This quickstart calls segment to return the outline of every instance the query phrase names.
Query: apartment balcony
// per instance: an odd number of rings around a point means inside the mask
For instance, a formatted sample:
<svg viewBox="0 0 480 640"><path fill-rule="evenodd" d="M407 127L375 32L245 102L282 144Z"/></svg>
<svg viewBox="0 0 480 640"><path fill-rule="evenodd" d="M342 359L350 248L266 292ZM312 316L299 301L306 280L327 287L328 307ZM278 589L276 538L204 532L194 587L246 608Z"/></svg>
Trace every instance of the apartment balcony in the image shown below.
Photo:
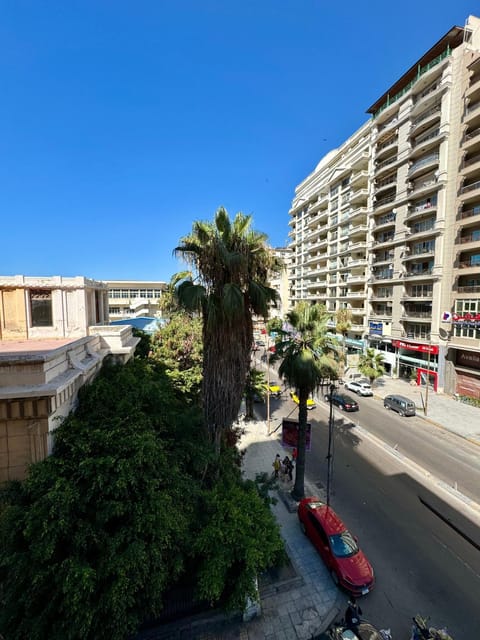
<svg viewBox="0 0 480 640"><path fill-rule="evenodd" d="M374 186L374 192L377 200L381 200L383 192L386 190L392 189L392 187L396 187L397 181L397 176L396 172L381 180L376 180Z"/></svg>
<svg viewBox="0 0 480 640"><path fill-rule="evenodd" d="M462 202L465 202L480 198L480 181L476 181L465 185L460 188L459 193L459 197Z"/></svg>
<svg viewBox="0 0 480 640"><path fill-rule="evenodd" d="M389 311L383 311L385 312L380 311L376 311L369 313L369 319L379 320L383 319L387 319L388 320L392 319L392 312L391 310Z"/></svg>
<svg viewBox="0 0 480 640"><path fill-rule="evenodd" d="M416 138L412 142L411 149L409 155L410 159L417 158L423 154L430 150L438 150L440 143L446 134L446 126L444 129L440 128L436 128L432 131L430 131Z"/></svg>
<svg viewBox="0 0 480 640"><path fill-rule="evenodd" d="M436 120L440 120L441 114L441 105L442 104L438 103L427 109L414 119L412 120L410 132L410 136L414 135L417 136L421 134L425 130L432 126Z"/></svg>
<svg viewBox="0 0 480 640"><path fill-rule="evenodd" d="M398 124L398 117L396 113L395 115L388 119L384 122L378 125L378 131L379 137L384 138L387 133L395 128Z"/></svg>
<svg viewBox="0 0 480 640"><path fill-rule="evenodd" d="M423 180L421 179L409 185L407 182L408 200L418 199L429 194L433 194L439 189L439 185L434 177ZM426 205L429 203L425 203L425 208L429 208ZM430 200L433 199L431 195Z"/></svg>
<svg viewBox="0 0 480 640"><path fill-rule="evenodd" d="M398 161L398 156L396 152L393 155L377 163L376 164L374 170L377 180L382 174L386 173L388 169L393 169L395 165Z"/></svg>
<svg viewBox="0 0 480 640"><path fill-rule="evenodd" d="M348 275L345 281L349 284L357 284L355 283L361 284L366 282L366 273L359 275Z"/></svg>
<svg viewBox="0 0 480 640"><path fill-rule="evenodd" d="M458 284L454 287L459 294L480 294L480 274L475 277L461 275L458 279Z"/></svg>
<svg viewBox="0 0 480 640"><path fill-rule="evenodd" d="M367 202L368 198L368 189L364 188L356 191L352 193L350 198L349 200L350 204L364 204Z"/></svg>
<svg viewBox="0 0 480 640"><path fill-rule="evenodd" d="M360 170L352 174L350 182L350 186L353 187L359 188L363 186L368 184L368 171L364 170Z"/></svg>
<svg viewBox="0 0 480 640"><path fill-rule="evenodd" d="M387 196L385 196L380 199L376 200L373 207L375 211L379 211L387 208L395 201L396 197L396 192L391 194Z"/></svg>
<svg viewBox="0 0 480 640"><path fill-rule="evenodd" d="M408 177L410 180L417 176L430 170L434 170L438 166L439 160L439 155L438 151L421 158L415 162L411 165L408 171Z"/></svg>
<svg viewBox="0 0 480 640"><path fill-rule="evenodd" d="M480 99L466 106L464 117L464 123L467 125L473 121L477 119L480 114Z"/></svg>
<svg viewBox="0 0 480 640"><path fill-rule="evenodd" d="M408 291L404 293L401 297L401 302L416 301L432 300L433 296L433 289L429 290L431 291L426 290L419 293L418 292Z"/></svg>
<svg viewBox="0 0 480 640"><path fill-rule="evenodd" d="M470 256L462 256L458 262L458 268L464 270L470 270L475 273L476 272L480 272L480 260L478 252L476 255ZM456 266L454 263L454 267Z"/></svg>
<svg viewBox="0 0 480 640"><path fill-rule="evenodd" d="M462 147L465 151L472 147L477 145L480 141L480 126L466 132L464 136Z"/></svg>
<svg viewBox="0 0 480 640"><path fill-rule="evenodd" d="M431 103L433 98L439 97L445 85L441 82L441 78L436 78L431 84L422 91L413 97L413 102L415 113L419 113L421 105L426 102L428 98Z"/></svg>
<svg viewBox="0 0 480 640"><path fill-rule="evenodd" d="M307 283L307 289L311 290L312 289L321 289L326 287L327 283L326 279L316 278L318 279L312 279L308 282Z"/></svg>
<svg viewBox="0 0 480 640"><path fill-rule="evenodd" d="M409 340L422 341L430 341L430 332L426 326L424 331L404 331L401 336Z"/></svg>
<svg viewBox="0 0 480 640"><path fill-rule="evenodd" d="M357 248L366 249L366 237L368 230L368 225L359 225L357 226L352 226L349 230L348 237L353 240L356 239L355 241L350 243L350 249L355 249Z"/></svg>
<svg viewBox="0 0 480 640"><path fill-rule="evenodd" d="M375 148L375 162L379 164L395 153L398 147L398 137L399 136L395 135L390 137L386 140L377 144Z"/></svg>
<svg viewBox="0 0 480 640"><path fill-rule="evenodd" d="M476 73L470 77L470 87L466 90L465 95L466 98L470 98L472 101L480 95L480 73Z"/></svg>
<svg viewBox="0 0 480 640"><path fill-rule="evenodd" d="M430 323L432 319L432 315L431 311L403 310L401 317L403 319L413 320L422 322L426 322Z"/></svg>
<svg viewBox="0 0 480 640"><path fill-rule="evenodd" d="M403 254L401 258L402 262L407 262L411 260L418 260L419 257L424 258L433 258L435 254L435 249L431 248L419 249L412 248L408 247L404 247Z"/></svg>
<svg viewBox="0 0 480 640"><path fill-rule="evenodd" d="M360 221L364 219L366 221L368 214L369 211L367 207L358 207L348 212L348 218L353 224L353 221L360 223Z"/></svg>
<svg viewBox="0 0 480 640"><path fill-rule="evenodd" d="M362 258L360 259L356 258L354 259L350 259L347 264L348 268L361 267L367 267L368 263L367 258Z"/></svg>
<svg viewBox="0 0 480 640"><path fill-rule="evenodd" d="M406 270L403 279L408 280L436 279L439 277L433 274L433 268L428 268L420 270Z"/></svg>
<svg viewBox="0 0 480 640"><path fill-rule="evenodd" d="M480 228L471 231L470 233L464 234L460 236L455 239L455 244L458 245L474 244L480 246ZM465 249L476 248L474 247L465 247Z"/></svg>
<svg viewBox="0 0 480 640"><path fill-rule="evenodd" d="M370 156L369 150L364 149L360 154L353 158L351 163L352 169L356 170L363 169L368 167L368 163Z"/></svg>
<svg viewBox="0 0 480 640"><path fill-rule="evenodd" d="M390 252L386 252L383 254L379 256L374 256L373 260L372 261L372 266L374 265L376 266L388 264L392 263L392 262L394 258L394 252L392 251Z"/></svg>
<svg viewBox="0 0 480 640"><path fill-rule="evenodd" d="M418 222L411 227L413 228L408 228L405 232L406 237L410 240L412 239L418 242L418 241L427 239L427 238L436 236L445 231L445 220L436 221L432 224L426 225Z"/></svg>
<svg viewBox="0 0 480 640"><path fill-rule="evenodd" d="M374 237L374 242L375 248L376 250L389 247L394 243L395 238L395 234L394 233L387 235L379 234L379 236L375 238Z"/></svg>
<svg viewBox="0 0 480 640"><path fill-rule="evenodd" d="M437 214L437 204L435 199L429 198L424 201L410 208L407 213L406 218L409 222L413 219L417 219L423 217L427 214Z"/></svg>
<svg viewBox="0 0 480 640"><path fill-rule="evenodd" d="M474 206L467 209L459 211L457 215L457 220L462 221L469 220L469 224L476 224L478 218L476 217L480 216L480 202Z"/></svg>
<svg viewBox="0 0 480 640"><path fill-rule="evenodd" d="M469 155L464 160L462 164L462 172L463 176L467 179L472 173L479 172L480 168L480 153L475 153L471 155Z"/></svg>
<svg viewBox="0 0 480 640"><path fill-rule="evenodd" d="M373 229L376 231L380 229L384 229L395 225L396 217L396 212L392 211L386 214L378 215L374 218L374 225Z"/></svg>

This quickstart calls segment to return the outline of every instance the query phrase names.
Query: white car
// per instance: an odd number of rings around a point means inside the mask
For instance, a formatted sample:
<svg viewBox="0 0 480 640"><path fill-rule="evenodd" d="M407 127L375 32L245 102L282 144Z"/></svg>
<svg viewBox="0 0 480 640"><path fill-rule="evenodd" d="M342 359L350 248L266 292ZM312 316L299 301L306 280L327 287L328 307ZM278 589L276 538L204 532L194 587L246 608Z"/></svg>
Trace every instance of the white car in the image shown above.
<svg viewBox="0 0 480 640"><path fill-rule="evenodd" d="M368 382L359 382L353 380L345 383L345 388L358 394L362 396L373 396L373 392L371 387Z"/></svg>

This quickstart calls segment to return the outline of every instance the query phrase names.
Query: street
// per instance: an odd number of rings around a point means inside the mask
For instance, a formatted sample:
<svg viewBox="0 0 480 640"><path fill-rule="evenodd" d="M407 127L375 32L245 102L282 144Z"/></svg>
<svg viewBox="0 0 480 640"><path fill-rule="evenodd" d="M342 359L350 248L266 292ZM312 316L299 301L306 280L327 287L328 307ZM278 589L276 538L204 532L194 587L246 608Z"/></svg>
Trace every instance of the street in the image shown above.
<svg viewBox="0 0 480 640"><path fill-rule="evenodd" d="M431 617L431 624L438 627L445 626L452 632L455 640L471 640L473 633L480 638L480 613L478 609L478 595L480 591L480 531L464 504L440 489L416 465L426 469L449 485L478 500L480 481L478 449L458 437L435 428L419 418L402 418L383 409L383 403L373 398L358 398L360 411L348 415L335 408L335 444L331 503L355 534L375 569L377 584L375 590L361 600L364 616L379 626L390 627L394 638L409 638L411 617L417 613ZM312 423L312 450L307 456L307 480L321 489L326 483L326 456L328 436L328 405L321 400L315 410L309 412L309 419ZM284 416L297 417L298 409L290 399L271 400L271 424L274 429ZM392 446L417 464L410 466L403 458L392 455ZM391 446L385 447L377 438ZM359 431L354 424L363 425ZM366 431L375 435L371 439Z"/></svg>

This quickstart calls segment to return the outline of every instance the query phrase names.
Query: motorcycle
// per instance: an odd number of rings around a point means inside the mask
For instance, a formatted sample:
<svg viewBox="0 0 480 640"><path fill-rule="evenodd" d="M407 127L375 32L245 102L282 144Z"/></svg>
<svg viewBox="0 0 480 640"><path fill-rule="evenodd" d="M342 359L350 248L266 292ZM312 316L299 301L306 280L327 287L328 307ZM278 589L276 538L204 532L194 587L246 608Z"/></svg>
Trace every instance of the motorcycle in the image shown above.
<svg viewBox="0 0 480 640"><path fill-rule="evenodd" d="M441 629L437 629L428 625L429 618L424 618L418 614L412 618L413 623L412 626L412 631L410 640L454 640L445 628Z"/></svg>
<svg viewBox="0 0 480 640"><path fill-rule="evenodd" d="M349 601L344 620L331 626L327 631L327 637L331 640L393 640L389 629L377 629L368 621L362 618L362 611L353 598Z"/></svg>

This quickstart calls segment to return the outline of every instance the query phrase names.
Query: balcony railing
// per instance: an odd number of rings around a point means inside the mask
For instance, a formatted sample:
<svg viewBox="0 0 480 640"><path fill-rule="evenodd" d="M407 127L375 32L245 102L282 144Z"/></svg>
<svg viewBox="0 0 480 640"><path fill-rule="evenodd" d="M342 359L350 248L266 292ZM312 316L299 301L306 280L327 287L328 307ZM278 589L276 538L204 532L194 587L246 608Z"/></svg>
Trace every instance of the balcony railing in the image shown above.
<svg viewBox="0 0 480 640"><path fill-rule="evenodd" d="M398 142L398 136L392 136L388 140L376 146L376 152L378 153L384 149Z"/></svg>
<svg viewBox="0 0 480 640"><path fill-rule="evenodd" d="M480 127L476 128L476 129L465 135L465 141L469 141L475 138L479 135L480 135Z"/></svg>
<svg viewBox="0 0 480 640"><path fill-rule="evenodd" d="M421 271L415 271L409 270L411 271L406 271L405 276L408 277L422 276L431 275L433 270L431 268L429 269L425 269Z"/></svg>
<svg viewBox="0 0 480 640"><path fill-rule="evenodd" d="M462 194L479 189L480 187L480 180L476 182L465 186L460 189L460 194Z"/></svg>
<svg viewBox="0 0 480 640"><path fill-rule="evenodd" d="M381 180L376 183L376 189L378 189L382 188L391 184L395 184L397 181L397 177L395 173L387 178Z"/></svg>
<svg viewBox="0 0 480 640"><path fill-rule="evenodd" d="M420 136L417 140L417 138L413 140L412 147L414 148L428 141L438 137L440 133L440 128L438 128L433 131L427 134L428 135Z"/></svg>
<svg viewBox="0 0 480 640"><path fill-rule="evenodd" d="M476 285L460 286L457 287L457 291L460 293L480 293L480 284Z"/></svg>
<svg viewBox="0 0 480 640"><path fill-rule="evenodd" d="M406 310L402 313L402 317L426 318L430 319L432 315L431 311L425 312L427 311L420 311L412 310L404 309Z"/></svg>
<svg viewBox="0 0 480 640"><path fill-rule="evenodd" d="M374 209L380 208L382 206L389 203L394 202L396 198L396 193L391 195L383 198L375 202L374 207Z"/></svg>
<svg viewBox="0 0 480 640"><path fill-rule="evenodd" d="M476 261L468 260L464 261L460 261L459 264L459 268L473 268L478 267L476 268L480 269L480 262Z"/></svg>
<svg viewBox="0 0 480 640"><path fill-rule="evenodd" d="M463 162L463 167L467 167L477 163L480 161L480 153L469 158Z"/></svg>
<svg viewBox="0 0 480 640"><path fill-rule="evenodd" d="M463 244L473 242L480 242L480 237L478 233L474 234L472 234L474 233L463 236L462 236L457 240L456 244Z"/></svg>
<svg viewBox="0 0 480 640"><path fill-rule="evenodd" d="M439 153L434 153L415 162L409 169L408 172L409 175L413 173L418 169L426 165L436 162L438 162L439 158Z"/></svg>
<svg viewBox="0 0 480 640"><path fill-rule="evenodd" d="M459 219L463 219L468 218L474 216L480 215L480 206L479 206L463 211L461 211L459 215Z"/></svg>
<svg viewBox="0 0 480 640"><path fill-rule="evenodd" d="M438 104L429 109L413 120L412 125L412 130L425 120L429 118L430 116L441 112L441 106L442 105Z"/></svg>
<svg viewBox="0 0 480 640"><path fill-rule="evenodd" d="M396 162L397 160L397 155L394 155L381 162L376 165L375 170L375 171L379 171L388 166Z"/></svg>
<svg viewBox="0 0 480 640"><path fill-rule="evenodd" d="M480 106L480 101L478 101L473 104L467 107L466 110L466 114L468 115L474 111L476 111Z"/></svg>
<svg viewBox="0 0 480 640"><path fill-rule="evenodd" d="M436 80L424 90L414 98L414 104L416 104L421 100L432 93L438 89L440 85L440 81Z"/></svg>

